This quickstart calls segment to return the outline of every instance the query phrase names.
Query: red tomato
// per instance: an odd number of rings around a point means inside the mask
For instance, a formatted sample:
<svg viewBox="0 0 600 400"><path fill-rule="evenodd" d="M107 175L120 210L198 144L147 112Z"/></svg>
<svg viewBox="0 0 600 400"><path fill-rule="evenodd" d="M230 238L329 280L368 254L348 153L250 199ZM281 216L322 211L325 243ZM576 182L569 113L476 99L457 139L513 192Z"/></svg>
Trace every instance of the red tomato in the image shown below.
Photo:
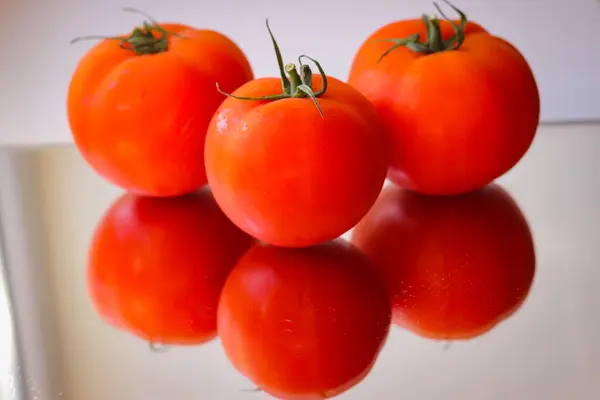
<svg viewBox="0 0 600 400"><path fill-rule="evenodd" d="M302 68L302 75L312 77L302 81L294 63L285 66L290 78L262 78L244 84L222 103L214 115L207 132L205 148L205 163L208 182L220 207L238 227L262 241L275 245L289 247L306 247L334 239L352 228L367 212L381 191L387 172L387 159L385 139L375 109L365 97L347 84L323 74L313 77ZM282 98L265 100L264 96L278 94L287 83L289 88ZM311 91L319 99L314 101L297 88Z"/></svg>
<svg viewBox="0 0 600 400"><path fill-rule="evenodd" d="M360 46L351 65L348 81L371 101L377 110L389 136L391 153L388 178L399 186L429 195L454 195L482 188L514 167L530 148L536 134L540 111L540 100L536 79L526 59L513 45L466 18L461 11L451 6L461 17L460 21L447 21L425 15L421 18L404 19L388 23L375 31Z"/></svg>
<svg viewBox="0 0 600 400"><path fill-rule="evenodd" d="M206 130L211 117L225 97L214 89L217 81L226 90L233 90L253 78L253 73L245 54L230 38L216 31L200 29L177 23L160 23L148 21L141 27L136 28L129 34L103 40L91 48L79 61L73 73L67 95L67 115L74 142L82 156L97 173L110 182L128 191L143 195L160 196L176 196L195 191L207 183L203 159Z"/></svg>
<svg viewBox="0 0 600 400"><path fill-rule="evenodd" d="M199 344L216 337L216 313L220 292L228 274L240 256L254 243L253 239L234 226L218 208L209 190L205 188L199 192L176 198L152 198L126 194L120 197L108 210L96 228L89 252L88 285L90 296L99 314L107 321L152 343L169 344Z"/></svg>
<svg viewBox="0 0 600 400"><path fill-rule="evenodd" d="M373 208L353 233L352 242L373 260L385 276L393 301L394 323L422 336L437 339L467 339L483 334L516 311L527 296L534 277L535 265L534 243L526 220L511 196L498 186L493 185L473 193L458 197L436 198L423 196L391 186L385 189Z"/></svg>
<svg viewBox="0 0 600 400"><path fill-rule="evenodd" d="M280 399L323 399L338 395L360 382L370 370L387 336L391 318L389 297L380 278L366 258L346 241L338 240L313 247L300 249L285 249L259 244L244 255L230 275L223 290L218 312L218 329L224 349L234 366L266 392Z"/></svg>

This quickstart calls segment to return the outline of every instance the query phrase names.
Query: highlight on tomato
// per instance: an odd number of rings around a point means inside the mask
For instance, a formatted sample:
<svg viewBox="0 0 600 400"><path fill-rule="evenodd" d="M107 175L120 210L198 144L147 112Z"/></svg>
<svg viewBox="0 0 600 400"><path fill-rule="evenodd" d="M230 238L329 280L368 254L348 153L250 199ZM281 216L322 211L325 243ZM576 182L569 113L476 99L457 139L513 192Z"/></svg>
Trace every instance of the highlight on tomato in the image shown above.
<svg viewBox="0 0 600 400"><path fill-rule="evenodd" d="M423 337L442 340L462 340L477 337L489 331L517 311L527 297L534 279L536 258L533 238L526 219L511 196L499 186L491 185L485 188L462 196L450 197L436 197L424 196L393 186L386 187L373 208L352 234L352 242L369 257L385 277L392 298L393 320L395 324Z"/></svg>
<svg viewBox="0 0 600 400"><path fill-rule="evenodd" d="M312 247L297 249L284 248L258 243L242 257L228 278L223 290L218 309L218 333L227 356L237 370L251 380L263 391L281 400L317 398L322 399L337 396L358 384L371 370L387 337L391 319L389 296L381 279L367 258L346 241L340 239Z"/></svg>
<svg viewBox="0 0 600 400"><path fill-rule="evenodd" d="M128 34L113 37L93 36L77 38L74 42L86 39L102 39L80 59L72 76L67 97L67 113L73 139L81 155L98 174L113 184L136 194L158 196L174 196L189 193L202 187L207 182L204 166L204 141L209 120L225 96L215 91L215 82L219 82L225 90L231 91L254 78L251 66L241 49L230 39L221 33L177 23L159 23L144 13L148 20ZM142 12L125 7L125 11Z"/></svg>
<svg viewBox="0 0 600 400"><path fill-rule="evenodd" d="M436 4L441 19L425 15L420 19L410 19L391 22L372 33L360 47L351 65L348 82L371 100L381 117L391 144L391 152L388 178L398 185L424 194L437 195L459 194L481 188L512 169L530 148L537 130L540 111L540 98L534 74L524 56L509 42L487 31L477 23L468 20L464 13L445 0L459 14L460 20L450 20Z"/></svg>
<svg viewBox="0 0 600 400"><path fill-rule="evenodd" d="M110 207L97 225L89 250L87 278L89 295L97 312L108 323L155 345L199 345L216 337L218 300L227 276L240 256L256 242L232 224L219 209L207 187L198 192L175 198L155 198L126 194L118 198Z"/></svg>
<svg viewBox="0 0 600 400"><path fill-rule="evenodd" d="M208 180L217 201L227 216L241 229L264 242L285 247L305 247L331 240L351 229L366 213L377 197L383 185L387 169L387 148L379 120L371 103L355 89L337 79L327 76L319 62L305 55L299 56L299 68L293 63L283 65L281 53L267 23L280 71L281 78L261 78L245 84L228 96L216 112L208 129L205 147L205 161ZM309 66L302 61L313 61L320 75L313 75Z"/></svg>

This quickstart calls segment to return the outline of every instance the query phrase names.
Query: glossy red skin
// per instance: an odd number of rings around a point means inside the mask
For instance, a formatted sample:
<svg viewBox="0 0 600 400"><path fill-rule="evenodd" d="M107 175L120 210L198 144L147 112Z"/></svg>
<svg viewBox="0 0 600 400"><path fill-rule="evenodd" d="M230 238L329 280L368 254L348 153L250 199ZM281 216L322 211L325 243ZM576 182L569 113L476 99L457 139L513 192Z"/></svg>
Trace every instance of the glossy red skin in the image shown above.
<svg viewBox="0 0 600 400"><path fill-rule="evenodd" d="M352 228L366 213L376 199L383 185L387 170L387 146L375 110L367 99L350 86L334 78L330 78L327 92L318 100L324 114L323 119L309 98L295 98L272 101L250 101L227 98L215 113L208 130L205 147L205 161L208 180L217 201L227 216L240 228L263 242L286 247L306 247L334 239ZM237 96L257 97L281 92L281 81L274 78L262 78L245 84L233 94ZM323 85L319 75L313 78L313 90L318 91Z"/></svg>
<svg viewBox="0 0 600 400"><path fill-rule="evenodd" d="M466 25L464 42L458 50L425 55L403 47L396 49L378 63L379 58L392 44L381 39L402 38L419 32L424 40L427 36L423 23L419 18L393 22L378 29L361 45L353 61L347 82L366 96L375 106L389 135L391 152L388 178L397 185L425 194L436 195L451 195L465 193L483 187L512 169L530 148L536 134L540 113L540 99L536 80L525 58L516 48L505 40L487 32L478 24L471 22ZM441 21L443 39L449 39L455 31L448 22Z"/></svg>
<svg viewBox="0 0 600 400"><path fill-rule="evenodd" d="M264 391L282 400L324 399L336 396L356 385L368 374L384 343L390 326L391 314L389 299L382 282L367 259L346 241L338 240L313 247L300 249L286 249L265 245L257 245L241 259L230 275L223 290L218 312L218 329L225 352L235 367Z"/></svg>
<svg viewBox="0 0 600 400"><path fill-rule="evenodd" d="M535 248L529 227L519 208L510 195L498 186L493 185L464 196L439 198L423 196L392 186L385 189L373 208L352 234L352 242L373 260L386 278L394 312L394 323L424 337L447 340L468 339L484 334L516 311L528 295L535 273Z"/></svg>
<svg viewBox="0 0 600 400"><path fill-rule="evenodd" d="M151 343L173 345L192 345L206 342L216 337L216 315L219 296L226 278L238 259L255 241L232 224L218 208L209 190L205 187L201 191L181 197L160 199L126 194L116 200L97 225L89 251L88 266L88 291L95 308L104 320Z"/></svg>

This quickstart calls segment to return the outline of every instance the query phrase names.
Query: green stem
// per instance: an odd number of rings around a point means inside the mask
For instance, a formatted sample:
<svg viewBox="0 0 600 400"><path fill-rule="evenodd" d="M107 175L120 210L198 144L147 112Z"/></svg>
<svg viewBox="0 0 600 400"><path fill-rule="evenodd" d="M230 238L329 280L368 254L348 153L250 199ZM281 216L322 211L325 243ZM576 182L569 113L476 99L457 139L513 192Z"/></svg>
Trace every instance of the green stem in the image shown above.
<svg viewBox="0 0 600 400"><path fill-rule="evenodd" d="M301 58L299 58L301 71L301 77L302 81L306 83L308 86L312 87L312 72L309 65L305 65L301 63Z"/></svg>
<svg viewBox="0 0 600 400"><path fill-rule="evenodd" d="M277 42L269 26L268 18L266 21L266 25L273 45L276 55L278 65L282 84L282 89L284 93L289 93L290 83L287 78L283 66L283 61L281 53Z"/></svg>
<svg viewBox="0 0 600 400"><path fill-rule="evenodd" d="M291 63L290 63L285 66L285 70L288 75L289 75L290 81L290 90L289 88L290 93L296 93L298 86L299 86L304 83L296 68L295 64Z"/></svg>
<svg viewBox="0 0 600 400"><path fill-rule="evenodd" d="M165 30L160 26L156 20L146 13L136 9L125 6L122 10L126 12L130 12L140 14L148 18L148 21L144 21L142 27L136 27L129 36L121 37L116 37L96 35L78 37L70 41L73 44L85 40L115 40L120 42L120 47L125 50L131 51L138 55L144 55L155 54L168 51L169 47L169 43L168 39L169 35L178 36L177 34ZM156 38L153 32L158 32L160 35Z"/></svg>
<svg viewBox="0 0 600 400"><path fill-rule="evenodd" d="M258 101L271 101L289 98L308 98L312 100L320 115L324 117L323 113L318 103L317 98L325 94L328 86L327 77L322 67L318 61L306 55L302 55L298 58L300 66L300 75L298 72L296 65L291 63L283 65L283 61L279 47L269 26L268 18L266 24L274 49L276 56L282 84L282 93L256 97L248 97L238 96L224 92L220 88L218 81L216 84L217 90L222 94L239 100ZM322 89L315 93L312 88L312 72L309 66L302 63L303 57L314 63L322 78Z"/></svg>
<svg viewBox="0 0 600 400"><path fill-rule="evenodd" d="M427 36L427 40L422 42L420 34L417 33L405 38L398 38L382 39L377 41L393 42L393 45L381 55L378 61L379 62L390 53L394 50L400 47L406 47L415 52L427 55L445 51L458 50L463 43L465 38L464 31L467 23L467 19L466 15L447 0L442 0L460 16L460 22L458 25L446 16L437 3L433 3L435 7L442 17L451 24L454 30L453 36L449 39L444 41L442 35L440 23L438 17L431 17L424 15L421 17L426 28Z"/></svg>
<svg viewBox="0 0 600 400"><path fill-rule="evenodd" d="M444 50L444 42L442 36L440 24L439 20L434 17L432 18L428 18L427 24L428 40L429 46L433 52L439 52Z"/></svg>

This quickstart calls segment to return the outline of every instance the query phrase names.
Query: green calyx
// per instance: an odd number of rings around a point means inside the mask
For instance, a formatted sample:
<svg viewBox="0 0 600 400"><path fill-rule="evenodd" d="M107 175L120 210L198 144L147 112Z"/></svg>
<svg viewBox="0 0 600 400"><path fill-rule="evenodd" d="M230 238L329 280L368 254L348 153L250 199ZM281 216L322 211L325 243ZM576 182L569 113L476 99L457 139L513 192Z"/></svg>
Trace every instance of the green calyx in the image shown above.
<svg viewBox="0 0 600 400"><path fill-rule="evenodd" d="M85 40L115 40L120 42L120 47L125 50L131 51L138 55L144 55L155 54L167 51L169 46L168 39L168 35L180 36L174 33L166 31L160 26L156 20L146 13L136 9L125 6L122 10L126 12L130 12L140 14L148 18L148 21L144 21L142 27L136 27L128 37L116 37L96 35L79 37L72 40L70 44ZM158 32L161 36L155 37L153 32Z"/></svg>
<svg viewBox="0 0 600 400"><path fill-rule="evenodd" d="M454 30L453 36L447 40L443 40L440 24L440 20L434 16L423 15L422 20L426 27L427 35L427 41L421 42L421 35L418 33L405 38L400 38L382 39L377 41L393 42L393 45L381 55L378 61L379 62L391 52L400 47L406 47L413 51L423 54L432 54L445 51L457 50L463 44L465 37L464 31L466 26L467 20L466 15L447 0L442 0L456 12L460 16L460 21L458 25L452 20L446 16L437 3L433 3L435 7L442 17L451 24Z"/></svg>
<svg viewBox="0 0 600 400"><path fill-rule="evenodd" d="M284 66L281 53L278 45L270 28L267 20L266 25L274 47L280 73L282 86L282 93L258 97L242 97L223 92L220 88L218 83L216 83L217 90L222 94L240 100L248 100L252 101L269 100L277 100L289 98L310 98L316 107L321 117L325 117L318 103L317 98L326 93L328 83L327 78L323 69L318 61L306 55L302 55L298 58L300 73L294 63L289 63ZM317 68L323 80L322 89L314 93L312 87L312 72L310 66L302 62L303 58L313 62Z"/></svg>

